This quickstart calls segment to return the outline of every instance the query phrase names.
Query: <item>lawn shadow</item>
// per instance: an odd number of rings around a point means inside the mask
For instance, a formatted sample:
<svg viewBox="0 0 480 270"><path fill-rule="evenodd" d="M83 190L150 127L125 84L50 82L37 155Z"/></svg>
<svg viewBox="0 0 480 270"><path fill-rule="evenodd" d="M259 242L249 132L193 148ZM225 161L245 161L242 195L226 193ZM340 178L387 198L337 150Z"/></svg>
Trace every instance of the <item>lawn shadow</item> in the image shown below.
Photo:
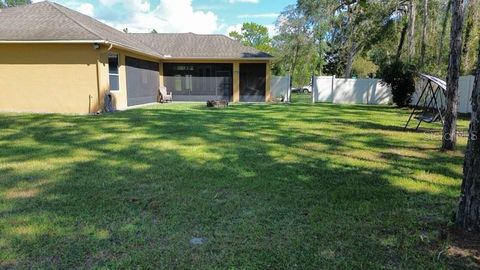
<svg viewBox="0 0 480 270"><path fill-rule="evenodd" d="M2 267L23 268L102 268L230 268L381 268L442 267L445 260L434 260L430 245L418 237L426 216L444 220L451 210L458 190L459 164L457 157L434 152L431 142L404 144L412 139L421 139L421 134L402 135L395 125L364 119L389 113L391 121L398 111L368 106L332 106L300 104L232 106L227 109L211 110L199 105L174 105L167 107L157 106L100 116L73 117L57 115L0 116L0 125L6 132L0 135L0 179L2 196L0 200ZM193 237L204 237L209 240L204 246L192 246L189 241Z"/></svg>

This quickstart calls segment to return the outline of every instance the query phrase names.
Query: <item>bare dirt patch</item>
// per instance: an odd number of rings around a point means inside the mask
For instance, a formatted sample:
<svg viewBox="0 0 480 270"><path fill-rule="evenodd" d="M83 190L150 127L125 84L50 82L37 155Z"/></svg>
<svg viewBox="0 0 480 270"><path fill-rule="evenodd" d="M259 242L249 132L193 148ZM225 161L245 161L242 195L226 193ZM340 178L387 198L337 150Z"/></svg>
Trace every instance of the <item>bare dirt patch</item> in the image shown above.
<svg viewBox="0 0 480 270"><path fill-rule="evenodd" d="M451 228L449 231L449 236L450 242L448 247L446 251L446 256L451 260L449 264L453 267L465 269L466 267L470 269L480 269L480 235L469 232L464 232L456 228Z"/></svg>

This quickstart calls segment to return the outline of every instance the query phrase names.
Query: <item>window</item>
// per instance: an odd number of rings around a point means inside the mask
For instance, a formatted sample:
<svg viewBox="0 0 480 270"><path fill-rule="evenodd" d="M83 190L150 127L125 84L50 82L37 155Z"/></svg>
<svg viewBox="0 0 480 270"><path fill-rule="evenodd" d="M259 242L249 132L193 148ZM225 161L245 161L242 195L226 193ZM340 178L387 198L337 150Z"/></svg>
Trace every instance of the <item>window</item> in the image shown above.
<svg viewBox="0 0 480 270"><path fill-rule="evenodd" d="M192 80L193 76L191 75L186 75L185 78L185 89L188 90L192 90Z"/></svg>
<svg viewBox="0 0 480 270"><path fill-rule="evenodd" d="M175 91L182 91L182 76L180 75L175 75Z"/></svg>
<svg viewBox="0 0 480 270"><path fill-rule="evenodd" d="M119 89L119 69L118 65L119 63L118 58L119 60L118 54L109 54L108 57L109 70L109 74L110 90L114 91L118 91Z"/></svg>

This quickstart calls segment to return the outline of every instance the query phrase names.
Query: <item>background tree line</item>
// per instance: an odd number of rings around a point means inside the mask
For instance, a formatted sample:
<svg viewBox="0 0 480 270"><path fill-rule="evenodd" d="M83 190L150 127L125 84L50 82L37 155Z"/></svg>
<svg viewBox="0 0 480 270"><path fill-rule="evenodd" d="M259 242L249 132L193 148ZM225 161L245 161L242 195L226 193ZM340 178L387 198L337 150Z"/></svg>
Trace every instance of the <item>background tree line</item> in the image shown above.
<svg viewBox="0 0 480 270"><path fill-rule="evenodd" d="M452 0L298 0L296 5L287 6L279 16L276 22L276 35L270 39L267 27L253 23L244 23L240 32L231 32L230 36L262 51L268 52L276 56L272 71L277 75L292 75L294 86L300 86L308 83L312 75L335 75L339 77L357 77L362 78L378 76L391 66L417 69L423 72L445 78L448 65ZM467 0L465 4L464 26L462 31L461 68L461 75L473 74L476 61L476 54L480 38L480 0ZM0 0L0 7L9 7L31 3L31 0Z"/></svg>
<svg viewBox="0 0 480 270"><path fill-rule="evenodd" d="M398 61L408 67L414 67L423 72L445 78L448 65L452 0L298 0L296 5L287 6L277 19L276 26L276 35L269 39L267 28L253 23L245 23L241 32L231 32L230 36L258 49L269 52L275 56L274 73L278 75L292 74L294 85L307 84L312 75L335 75L339 77L357 77L361 78L377 76L378 71ZM463 32L461 75L474 74L476 54L480 38L480 0L468 0L465 6L465 19Z"/></svg>
<svg viewBox="0 0 480 270"><path fill-rule="evenodd" d="M31 0L0 0L0 8L11 7L17 6L20 5L30 4L32 3Z"/></svg>

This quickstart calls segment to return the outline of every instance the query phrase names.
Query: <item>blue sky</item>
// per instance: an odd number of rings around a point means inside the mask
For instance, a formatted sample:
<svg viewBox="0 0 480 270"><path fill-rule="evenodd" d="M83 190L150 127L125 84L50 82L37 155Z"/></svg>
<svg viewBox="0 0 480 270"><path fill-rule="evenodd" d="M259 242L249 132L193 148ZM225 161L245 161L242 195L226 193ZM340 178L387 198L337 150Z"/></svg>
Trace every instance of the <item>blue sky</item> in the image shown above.
<svg viewBox="0 0 480 270"><path fill-rule="evenodd" d="M232 30L238 30L243 22L255 22L267 26L270 32L274 33L274 26L277 16L287 5L295 4L297 0L50 0L86 14L106 23L118 29L129 28L129 32L147 32L155 29L159 32L192 32L204 34L213 33L225 34Z"/></svg>

